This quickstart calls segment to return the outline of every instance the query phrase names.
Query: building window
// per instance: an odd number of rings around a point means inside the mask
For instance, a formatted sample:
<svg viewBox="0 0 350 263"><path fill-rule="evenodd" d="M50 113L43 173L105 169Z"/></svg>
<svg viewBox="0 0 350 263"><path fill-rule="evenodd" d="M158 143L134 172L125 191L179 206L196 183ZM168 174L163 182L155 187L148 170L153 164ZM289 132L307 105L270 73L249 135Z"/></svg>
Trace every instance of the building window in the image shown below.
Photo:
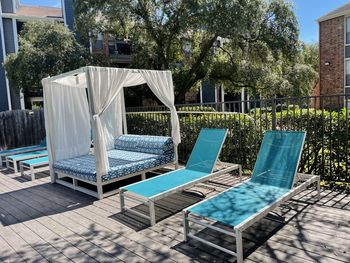
<svg viewBox="0 0 350 263"><path fill-rule="evenodd" d="M347 17L346 20L346 44L350 44L350 17Z"/></svg>
<svg viewBox="0 0 350 263"><path fill-rule="evenodd" d="M345 47L344 54L345 64L344 62L345 70L344 74L345 80L344 82L345 86L344 93L346 94L350 94L350 17L346 17L345 28ZM350 107L349 98L346 101L347 106L348 108Z"/></svg>
<svg viewBox="0 0 350 263"><path fill-rule="evenodd" d="M348 59L346 59L345 62L345 69L346 67L345 74L345 85L346 87L350 87L350 60Z"/></svg>

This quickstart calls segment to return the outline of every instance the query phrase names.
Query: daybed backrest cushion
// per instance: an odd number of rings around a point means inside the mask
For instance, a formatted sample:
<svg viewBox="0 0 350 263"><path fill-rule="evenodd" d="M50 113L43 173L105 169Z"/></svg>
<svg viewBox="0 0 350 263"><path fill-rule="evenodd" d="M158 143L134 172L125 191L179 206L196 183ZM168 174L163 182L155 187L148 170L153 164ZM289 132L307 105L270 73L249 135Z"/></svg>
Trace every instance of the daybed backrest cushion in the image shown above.
<svg viewBox="0 0 350 263"><path fill-rule="evenodd" d="M115 147L117 150L121 150L147 153L161 155L174 154L174 146L173 141L171 137L160 136L140 135L122 135L117 137L115 141Z"/></svg>

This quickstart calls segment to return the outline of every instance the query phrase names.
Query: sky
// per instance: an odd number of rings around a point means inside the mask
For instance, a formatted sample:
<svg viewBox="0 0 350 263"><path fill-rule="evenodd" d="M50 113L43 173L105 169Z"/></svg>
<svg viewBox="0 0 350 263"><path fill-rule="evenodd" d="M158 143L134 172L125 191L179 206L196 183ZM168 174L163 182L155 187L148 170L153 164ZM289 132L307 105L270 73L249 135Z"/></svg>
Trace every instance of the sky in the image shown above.
<svg viewBox="0 0 350 263"><path fill-rule="evenodd" d="M350 1L350 0L287 0L294 3L294 10L299 22L300 30L300 39L305 42L309 43L318 42L318 23L315 21L320 17ZM39 5L44 6L61 7L61 0L20 0L22 4Z"/></svg>

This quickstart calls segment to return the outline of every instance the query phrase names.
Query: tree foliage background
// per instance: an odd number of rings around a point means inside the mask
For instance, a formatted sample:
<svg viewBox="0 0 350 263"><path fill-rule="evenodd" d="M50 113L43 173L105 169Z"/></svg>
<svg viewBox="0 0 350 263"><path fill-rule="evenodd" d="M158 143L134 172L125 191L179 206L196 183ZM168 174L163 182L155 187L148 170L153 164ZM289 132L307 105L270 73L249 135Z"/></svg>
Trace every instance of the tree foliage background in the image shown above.
<svg viewBox="0 0 350 263"><path fill-rule="evenodd" d="M317 47L303 44L299 42L299 27L291 4L283 0L122 0L115 1L101 0L80 0L75 2L76 20L76 29L81 35L81 41L88 41L88 33L93 27L96 34L100 32L112 35L117 39L127 39L132 41L133 58L130 67L150 69L170 69L173 73L177 99L183 100L184 95L188 90L197 86L200 80L207 78L219 82L225 83L226 90L234 92L244 87L249 89L254 94L259 94L265 97L274 95L281 96L289 96L308 95L314 82L317 78L317 68L314 63L317 59Z"/></svg>
<svg viewBox="0 0 350 263"><path fill-rule="evenodd" d="M89 55L85 48L80 45L76 40L73 33L61 23L38 21L32 21L24 24L24 28L20 34L19 41L19 49L17 53L10 54L6 59L4 66L12 88L18 90L23 89L24 92L40 90L41 86L40 80L48 76L52 76L81 67L87 64L89 60Z"/></svg>

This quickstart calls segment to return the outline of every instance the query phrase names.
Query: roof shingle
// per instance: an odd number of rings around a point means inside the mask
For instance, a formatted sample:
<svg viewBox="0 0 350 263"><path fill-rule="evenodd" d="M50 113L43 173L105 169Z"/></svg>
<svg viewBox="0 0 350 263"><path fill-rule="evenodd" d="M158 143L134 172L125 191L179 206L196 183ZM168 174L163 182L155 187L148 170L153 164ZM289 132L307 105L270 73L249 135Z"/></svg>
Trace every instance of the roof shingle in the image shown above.
<svg viewBox="0 0 350 263"><path fill-rule="evenodd" d="M349 12L350 14L350 2L334 10L319 18L318 21L319 22L325 21L330 19L335 18L339 16L342 16Z"/></svg>

